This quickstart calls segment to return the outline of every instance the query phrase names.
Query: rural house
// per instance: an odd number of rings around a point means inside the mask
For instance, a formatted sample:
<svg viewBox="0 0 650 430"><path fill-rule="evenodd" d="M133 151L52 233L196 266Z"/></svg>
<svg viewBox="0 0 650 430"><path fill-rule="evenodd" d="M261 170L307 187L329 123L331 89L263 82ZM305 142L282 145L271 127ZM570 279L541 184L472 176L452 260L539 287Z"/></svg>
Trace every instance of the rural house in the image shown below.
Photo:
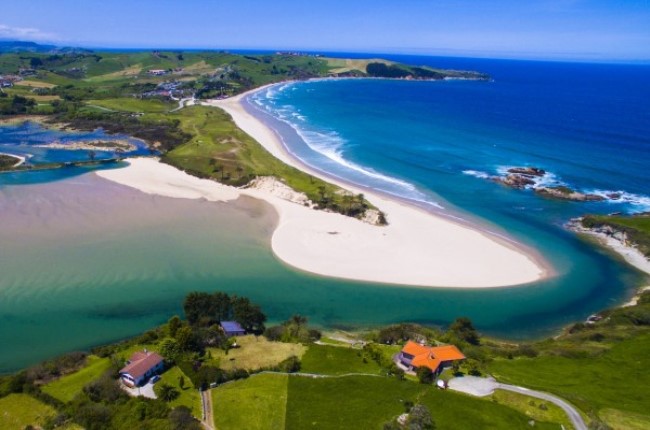
<svg viewBox="0 0 650 430"><path fill-rule="evenodd" d="M451 366L453 362L463 360L466 358L456 346L452 345L448 345L433 347L426 346L409 340L402 349L397 358L402 365L406 367L409 371L413 371L423 366L428 367L433 373L437 375L445 368Z"/></svg>
<svg viewBox="0 0 650 430"><path fill-rule="evenodd" d="M227 337L237 336L241 336L246 334L246 332L238 322L234 321L221 321L220 325Z"/></svg>
<svg viewBox="0 0 650 430"><path fill-rule="evenodd" d="M159 354L145 350L142 352L135 352L127 362L126 366L120 370L119 374L124 384L130 387L140 386L150 377L161 372L164 367L164 359Z"/></svg>

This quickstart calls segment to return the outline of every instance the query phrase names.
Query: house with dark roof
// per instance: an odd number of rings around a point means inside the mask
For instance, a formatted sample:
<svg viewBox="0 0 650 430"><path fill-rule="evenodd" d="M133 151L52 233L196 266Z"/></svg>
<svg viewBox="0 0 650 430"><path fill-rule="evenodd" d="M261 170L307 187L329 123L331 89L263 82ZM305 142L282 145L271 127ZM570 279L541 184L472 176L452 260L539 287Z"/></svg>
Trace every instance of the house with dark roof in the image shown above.
<svg viewBox="0 0 650 430"><path fill-rule="evenodd" d="M399 363L410 371L414 371L423 366L428 367L436 375L440 373L444 368L449 367L456 361L460 361L466 358L456 346L452 345L448 345L432 347L417 343L412 341L408 341L397 356Z"/></svg>
<svg viewBox="0 0 650 430"><path fill-rule="evenodd" d="M124 384L130 387L140 386L152 376L161 372L164 368L164 361L163 357L156 353L144 350L143 352L135 352L126 363L126 366L119 371L120 377Z"/></svg>
<svg viewBox="0 0 650 430"><path fill-rule="evenodd" d="M238 322L234 321L221 321L220 325L227 337L237 336L241 336L246 334L246 332Z"/></svg>

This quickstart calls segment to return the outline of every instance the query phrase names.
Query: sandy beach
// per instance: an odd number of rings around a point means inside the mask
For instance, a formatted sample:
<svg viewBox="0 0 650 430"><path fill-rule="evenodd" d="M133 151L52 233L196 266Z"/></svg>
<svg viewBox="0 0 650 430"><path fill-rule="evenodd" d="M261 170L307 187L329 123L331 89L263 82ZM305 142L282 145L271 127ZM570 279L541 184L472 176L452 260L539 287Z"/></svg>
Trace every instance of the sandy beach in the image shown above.
<svg viewBox="0 0 650 430"><path fill-rule="evenodd" d="M262 180L252 188L238 189L207 180L196 178L154 159L131 159L127 168L96 172L102 177L137 189L146 193L181 198L201 198L213 201L229 201L245 196L261 199L271 204L279 214L278 225L272 236L272 249L276 256L285 263L298 269L321 275L369 282L421 286L450 287L494 287L518 285L533 282L549 275L549 270L532 255L514 245L474 228L458 224L402 202L344 184L339 185L356 193L362 192L370 202L388 215L389 225L381 227L372 225L342 215L310 209L301 204L301 197L278 181ZM288 155L276 133L246 111L241 103L242 96L207 103L227 111L233 118L237 125L263 145L267 150L283 162L303 170L310 170ZM309 171L315 176L324 177L317 172ZM322 178L335 183L331 178Z"/></svg>

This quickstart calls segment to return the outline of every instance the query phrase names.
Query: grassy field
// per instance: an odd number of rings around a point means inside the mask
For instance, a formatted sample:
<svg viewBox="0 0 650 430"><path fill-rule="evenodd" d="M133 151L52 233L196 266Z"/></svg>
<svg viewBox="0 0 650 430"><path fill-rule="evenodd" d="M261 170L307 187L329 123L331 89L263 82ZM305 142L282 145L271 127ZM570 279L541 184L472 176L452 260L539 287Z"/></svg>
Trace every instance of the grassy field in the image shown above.
<svg viewBox="0 0 650 430"><path fill-rule="evenodd" d="M358 349L345 346L310 345L307 351L302 358L301 363L301 372L335 375L351 373L381 374L381 369L375 361L365 358L362 351Z"/></svg>
<svg viewBox="0 0 650 430"><path fill-rule="evenodd" d="M240 369L253 370L273 366L292 356L302 357L307 348L300 344L291 343L273 342L268 341L265 337L259 336L248 335L235 338L236 342L241 347L230 349L227 355L223 350L214 348L209 348L212 358L213 363L225 370Z"/></svg>
<svg viewBox="0 0 650 430"><path fill-rule="evenodd" d="M109 358L100 358L92 355L87 357L86 365L80 370L74 373L62 377L52 382L42 386L41 390L55 398L65 403L71 401L83 388L87 384L98 378L109 369L111 364Z"/></svg>
<svg viewBox="0 0 650 430"><path fill-rule="evenodd" d="M38 426L43 425L46 418L56 415L56 411L51 407L25 394L11 394L0 399L0 429L13 430L23 430L27 425Z"/></svg>
<svg viewBox="0 0 650 430"><path fill-rule="evenodd" d="M167 383L177 389L180 394L178 398L169 403L171 407L175 407L183 405L184 406L189 407L195 417L201 417L202 412L200 395L198 391L194 386L189 378L181 371L179 367L175 366L165 371L161 376L161 380L155 384L158 385ZM180 387L179 382L181 376L183 376L184 382L183 388Z"/></svg>
<svg viewBox="0 0 650 430"><path fill-rule="evenodd" d="M562 424L566 430L574 429L565 412L559 407L552 403L513 392L501 390L496 390L491 398L498 403L505 405L514 409L537 421L549 422L553 422Z"/></svg>
<svg viewBox="0 0 650 430"><path fill-rule="evenodd" d="M276 429L302 429L306 428L325 429L380 429L384 423L404 412L406 402L421 403L428 406L438 429L499 429L528 428L531 418L516 410L493 401L475 398L407 381L399 381L393 378L362 376L331 378L315 378L280 375L257 375L248 379L224 385L213 391L214 414L217 428ZM534 428L549 429L559 429L559 425L537 420Z"/></svg>
<svg viewBox="0 0 650 430"><path fill-rule="evenodd" d="M212 391L215 424L218 429L274 430L285 428L287 400L288 375L262 374L247 379L226 384Z"/></svg>
<svg viewBox="0 0 650 430"><path fill-rule="evenodd" d="M155 99L139 99L131 97L127 98L107 99L91 100L87 103L92 106L99 106L113 111L122 112L138 112L163 113L168 111L177 107L177 103L167 102Z"/></svg>
<svg viewBox="0 0 650 430"><path fill-rule="evenodd" d="M650 375L647 371L647 358L650 354L650 333L644 333L632 339L623 340L599 355L580 358L572 358L557 356L541 356L533 358L519 358L512 360L496 359L488 365L488 369L498 380L554 393L571 402L585 412L593 411L598 413L600 409L610 409L610 415L623 416L627 413L640 415L645 419L650 419L648 412L648 395L647 388L650 384Z"/></svg>
<svg viewBox="0 0 650 430"><path fill-rule="evenodd" d="M390 61L379 59L351 59L329 58L325 58L327 64L331 69L331 73L345 73L353 71L357 71L362 73L366 73L366 68L369 63L377 62L382 63L388 65L395 63Z"/></svg>

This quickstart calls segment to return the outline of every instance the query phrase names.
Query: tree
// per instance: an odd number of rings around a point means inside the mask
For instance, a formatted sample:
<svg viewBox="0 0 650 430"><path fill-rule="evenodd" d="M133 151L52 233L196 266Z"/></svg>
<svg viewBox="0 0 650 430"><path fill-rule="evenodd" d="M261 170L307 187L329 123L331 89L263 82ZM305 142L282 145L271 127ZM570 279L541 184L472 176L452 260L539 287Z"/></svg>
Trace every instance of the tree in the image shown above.
<svg viewBox="0 0 650 430"><path fill-rule="evenodd" d="M430 412L426 406L418 404L411 408L406 424L406 428L410 430L433 430L435 426L431 416Z"/></svg>
<svg viewBox="0 0 650 430"><path fill-rule="evenodd" d="M184 406L179 406L171 410L169 414L169 419L171 426L172 430L201 430L202 428L199 422L192 416L191 411L188 407Z"/></svg>
<svg viewBox="0 0 650 430"><path fill-rule="evenodd" d="M175 315L175 316L171 317L168 322L168 330L169 334L171 337L175 337L178 330L182 325L182 322L179 316Z"/></svg>
<svg viewBox="0 0 650 430"><path fill-rule="evenodd" d="M183 306L185 315L189 323L193 325L199 322L202 317L209 316L212 314L212 298L210 294L202 292L191 292L186 297Z"/></svg>
<svg viewBox="0 0 650 430"><path fill-rule="evenodd" d="M170 338L166 338L161 342L160 347L160 353L165 359L167 361L172 363L177 361L180 356L182 351L176 339Z"/></svg>
<svg viewBox="0 0 650 430"><path fill-rule="evenodd" d="M194 339L194 335L192 329L188 326L184 326L177 330L175 338L178 344L179 348L183 351L188 351L193 349L195 345Z"/></svg>
<svg viewBox="0 0 650 430"><path fill-rule="evenodd" d="M460 339L470 344L475 345L480 345L480 340L479 335L477 331L474 327L470 319L466 317L460 317L455 320L450 326L450 331L454 334Z"/></svg>
<svg viewBox="0 0 650 430"><path fill-rule="evenodd" d="M233 319L241 324L246 331L259 333L263 332L265 328L264 323L266 320L266 315L263 314L259 306L251 303L248 298L235 296L231 299Z"/></svg>
<svg viewBox="0 0 650 430"><path fill-rule="evenodd" d="M431 384L433 381L434 377L433 373L430 368L426 366L422 366L417 369L416 374L421 384Z"/></svg>
<svg viewBox="0 0 650 430"><path fill-rule="evenodd" d="M174 400L179 397L180 393L172 386L168 384L164 383L156 386L156 393L159 398L166 402L170 402Z"/></svg>

